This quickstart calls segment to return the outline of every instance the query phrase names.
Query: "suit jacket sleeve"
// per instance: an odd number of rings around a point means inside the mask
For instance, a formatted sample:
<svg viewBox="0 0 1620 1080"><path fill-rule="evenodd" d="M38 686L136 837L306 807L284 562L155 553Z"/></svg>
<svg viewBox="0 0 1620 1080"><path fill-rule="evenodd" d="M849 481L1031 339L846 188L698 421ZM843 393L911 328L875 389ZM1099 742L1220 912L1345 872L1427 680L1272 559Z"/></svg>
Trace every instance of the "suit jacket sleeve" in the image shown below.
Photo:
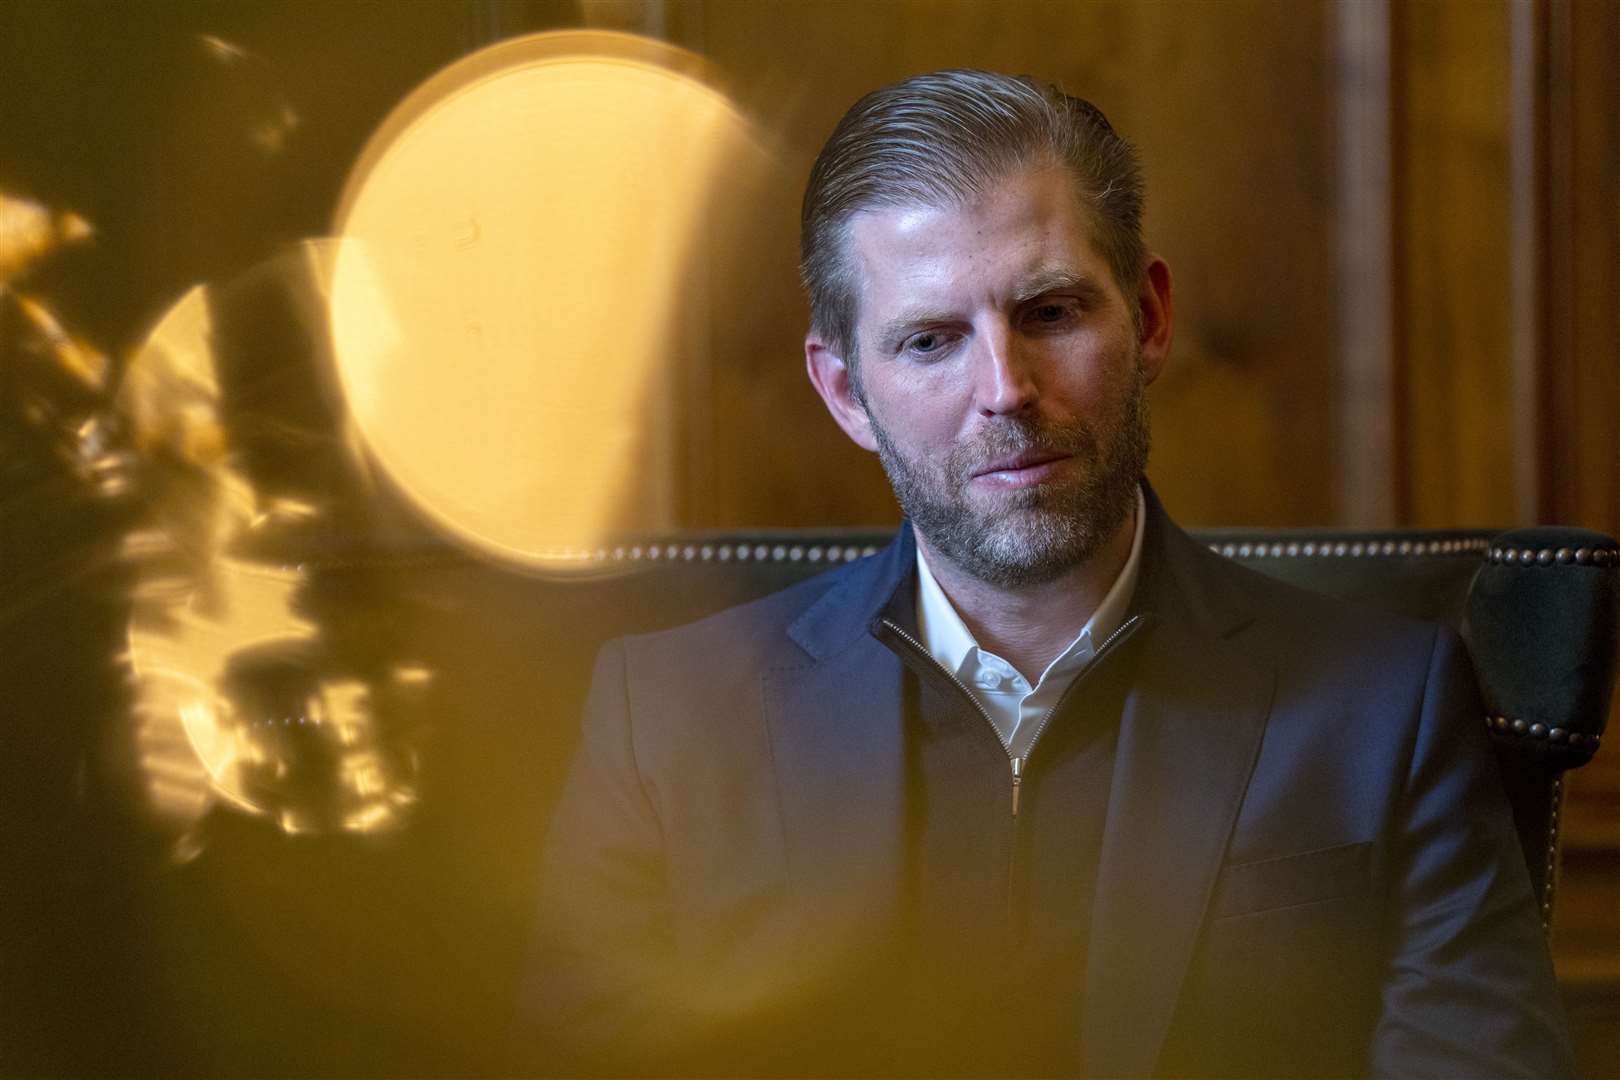
<svg viewBox="0 0 1620 1080"><path fill-rule="evenodd" d="M571 1074L633 1071L650 1046L668 1044L669 1034L661 1029L667 1014L673 942L670 902L665 883L660 824L635 759L624 643L614 640L600 651L586 705L581 741L554 818L543 862L539 921L515 1036L518 1066L525 1072Z"/></svg>
<svg viewBox="0 0 1620 1080"><path fill-rule="evenodd" d="M1437 635L1398 819L1402 824L1393 853L1392 954L1370 1061L1374 1075L1558 1077L1574 1074L1544 933L1489 741L1480 721L1483 712L1471 667L1458 636L1444 628Z"/></svg>

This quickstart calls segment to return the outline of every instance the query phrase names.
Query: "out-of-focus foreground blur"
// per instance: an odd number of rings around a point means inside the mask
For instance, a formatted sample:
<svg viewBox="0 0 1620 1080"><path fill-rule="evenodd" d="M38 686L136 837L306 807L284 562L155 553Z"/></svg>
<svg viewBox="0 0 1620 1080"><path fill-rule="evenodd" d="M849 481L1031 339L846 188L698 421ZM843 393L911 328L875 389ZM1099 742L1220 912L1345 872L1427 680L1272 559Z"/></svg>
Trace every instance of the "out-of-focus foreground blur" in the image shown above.
<svg viewBox="0 0 1620 1080"><path fill-rule="evenodd" d="M1185 525L1462 526L1560 522L1620 533L1620 3L1162 2L1115 0L439 0L433 3L8 0L0 5L0 1061L0 1073L463 1074L495 1071L531 914L538 847L573 741L589 652L569 645L569 586L611 574L613 550L648 536L726 528L892 524L898 518L880 470L831 425L801 372L805 310L796 279L797 205L812 158L842 111L864 92L918 70L966 66L1032 73L1097 102L1144 153L1149 243L1175 268L1179 322L1173 363L1154 391L1153 482ZM1555 951L1585 1065L1596 1075L1620 1064L1620 754L1572 775Z"/></svg>

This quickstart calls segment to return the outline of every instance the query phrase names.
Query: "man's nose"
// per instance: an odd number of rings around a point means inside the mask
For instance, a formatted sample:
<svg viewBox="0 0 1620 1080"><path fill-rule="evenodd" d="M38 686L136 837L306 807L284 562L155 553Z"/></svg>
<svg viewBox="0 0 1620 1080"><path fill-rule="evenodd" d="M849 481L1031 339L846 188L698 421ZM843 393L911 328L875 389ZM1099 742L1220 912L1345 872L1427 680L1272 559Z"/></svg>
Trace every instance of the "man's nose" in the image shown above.
<svg viewBox="0 0 1620 1080"><path fill-rule="evenodd" d="M1003 321L980 330L979 337L980 348L975 359L975 405L986 416L1014 414L1031 406L1039 394L1033 363L1034 359L1013 329Z"/></svg>

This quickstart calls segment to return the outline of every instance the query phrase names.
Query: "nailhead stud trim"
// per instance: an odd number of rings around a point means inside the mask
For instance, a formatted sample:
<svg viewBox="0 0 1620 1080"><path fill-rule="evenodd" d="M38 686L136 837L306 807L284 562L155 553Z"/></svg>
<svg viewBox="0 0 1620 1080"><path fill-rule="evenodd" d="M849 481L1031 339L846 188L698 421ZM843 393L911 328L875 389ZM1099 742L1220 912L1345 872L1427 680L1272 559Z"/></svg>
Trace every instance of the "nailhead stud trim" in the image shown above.
<svg viewBox="0 0 1620 1080"><path fill-rule="evenodd" d="M1486 715L1485 724L1493 733L1524 737L1557 744L1566 744L1575 749L1596 751L1601 743L1601 735L1570 731L1561 727L1550 727L1546 724L1498 715Z"/></svg>
<svg viewBox="0 0 1620 1080"><path fill-rule="evenodd" d="M1543 894L1541 898L1541 915L1544 931L1550 930L1561 868L1561 854L1559 846L1562 807L1565 793L1564 779L1561 774L1553 779L1552 803L1549 813L1547 852L1546 856Z"/></svg>
<svg viewBox="0 0 1620 1080"><path fill-rule="evenodd" d="M1493 546L1484 538L1461 538L1437 540L1322 540L1261 541L1239 540L1207 544L1208 549L1225 557L1241 559L1411 557L1459 556L1481 554L1492 564L1546 567L1567 565L1620 568L1620 548L1517 548ZM851 561L877 553L877 545L726 543L649 543L587 549L547 549L534 553L540 561L594 564L614 562L728 562L733 561L834 563ZM396 558L384 557L353 560L338 559L322 564L330 567L350 564L381 565L433 564L444 560L435 556Z"/></svg>
<svg viewBox="0 0 1620 1080"><path fill-rule="evenodd" d="M1613 566L1620 567L1620 548L1561 547L1557 548L1517 548L1492 546L1487 553L1487 561L1494 564L1546 567L1557 565L1576 565L1603 568Z"/></svg>
<svg viewBox="0 0 1620 1080"><path fill-rule="evenodd" d="M1488 550L1489 542L1482 538L1458 538L1454 539L1417 541L1409 540L1336 541L1327 539L1265 542L1235 541L1207 544L1209 550L1228 558L1248 559L1267 558L1354 558L1408 556L1425 557L1481 554Z"/></svg>

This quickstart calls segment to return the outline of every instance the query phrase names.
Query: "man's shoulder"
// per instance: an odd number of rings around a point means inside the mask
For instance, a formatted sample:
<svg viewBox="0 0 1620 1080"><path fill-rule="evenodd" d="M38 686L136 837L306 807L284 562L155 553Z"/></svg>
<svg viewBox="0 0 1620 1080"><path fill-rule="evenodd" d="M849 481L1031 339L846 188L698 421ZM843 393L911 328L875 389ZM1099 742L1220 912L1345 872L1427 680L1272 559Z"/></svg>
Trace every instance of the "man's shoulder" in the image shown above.
<svg viewBox="0 0 1620 1080"><path fill-rule="evenodd" d="M1241 606L1252 615L1252 623L1244 628L1244 637L1264 644L1274 652L1322 662L1334 657L1345 660L1377 654L1412 657L1425 663L1438 638L1454 637L1457 631L1443 624L1415 617L1368 602L1338 597L1265 574L1198 544L1194 573L1219 586L1210 590L1213 595L1241 598Z"/></svg>
<svg viewBox="0 0 1620 1080"><path fill-rule="evenodd" d="M1160 578L1148 586L1164 617L1191 619L1225 637L1237 634L1254 647L1262 647L1281 656L1294 655L1315 659L1325 654L1366 655L1368 651L1428 652L1436 641L1437 625L1372 603L1342 598L1265 573L1237 561L1177 525L1151 488L1146 488L1152 575Z"/></svg>
<svg viewBox="0 0 1620 1080"><path fill-rule="evenodd" d="M664 629L623 637L617 641L634 664L658 667L698 663L739 673L805 663L812 659L793 633L795 626L809 613L861 604L872 596L882 574L876 564L891 555L887 549L819 573L759 598L723 609L696 620Z"/></svg>

